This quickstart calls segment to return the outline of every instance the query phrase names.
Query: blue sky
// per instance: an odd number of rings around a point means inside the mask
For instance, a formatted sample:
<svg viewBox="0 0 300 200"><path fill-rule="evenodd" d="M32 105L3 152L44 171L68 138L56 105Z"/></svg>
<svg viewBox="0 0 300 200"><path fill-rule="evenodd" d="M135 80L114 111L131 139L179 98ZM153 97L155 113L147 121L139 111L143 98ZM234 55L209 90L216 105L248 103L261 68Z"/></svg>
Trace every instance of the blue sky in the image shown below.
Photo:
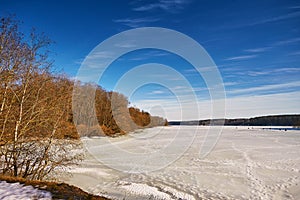
<svg viewBox="0 0 300 200"><path fill-rule="evenodd" d="M20 1L0 0L0 15L16 14L16 18L24 22L21 28L24 32L28 32L32 26L40 32L44 32L56 43L51 46L52 52L51 56L55 61L54 65L57 69L62 70L70 77L75 77L82 62L92 49L111 36L126 30L143 27L161 27L176 30L192 38L202 45L214 61L219 70L223 80L226 91L226 117L249 117L261 115L292 113L300 113L300 65L300 1L244 1L230 0L226 1L166 0L146 1L142 0L124 1ZM174 54L165 51L152 49L145 49L128 53L115 61L107 70L100 81L101 86L109 90L114 90L117 81L127 72L137 66L148 63L159 63L172 67L185 77L190 83L197 97L197 104L201 114L194 113L194 106L186 105L185 109L190 109L188 114L183 119L209 118L211 105L209 91L204 81L190 63ZM140 107L154 114L163 115L170 120L181 120L178 104L172 90L186 90L175 80L173 88L167 88L157 84L151 84L140 87L132 94L127 94L132 105ZM174 80L166 74L156 74L156 78ZM136 79L143 77L137 74Z"/></svg>

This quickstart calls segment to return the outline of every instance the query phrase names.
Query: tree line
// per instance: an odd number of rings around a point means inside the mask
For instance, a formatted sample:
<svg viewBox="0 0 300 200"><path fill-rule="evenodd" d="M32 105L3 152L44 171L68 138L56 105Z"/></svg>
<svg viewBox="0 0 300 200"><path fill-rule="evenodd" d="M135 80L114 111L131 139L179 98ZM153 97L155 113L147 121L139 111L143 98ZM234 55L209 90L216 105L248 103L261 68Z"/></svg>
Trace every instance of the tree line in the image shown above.
<svg viewBox="0 0 300 200"><path fill-rule="evenodd" d="M97 85L86 83L75 82L74 87L77 88L73 90L73 106L77 109L73 109L72 116L76 125L77 129L81 136L101 136L105 135L112 136L125 134L140 128L144 128L156 126L162 126L167 125L167 120L163 118L155 116L151 116L149 113L134 107L129 107L129 102L126 96L117 92L107 91ZM93 113L94 108L96 113Z"/></svg>
<svg viewBox="0 0 300 200"><path fill-rule="evenodd" d="M299 127L300 125L300 115L296 115L290 114L292 115L280 115L268 116L264 116L249 118L226 119L209 119L203 120L181 121L173 121L169 122L169 125L204 125L202 126L215 125L236 126L290 126Z"/></svg>
<svg viewBox="0 0 300 200"><path fill-rule="evenodd" d="M103 135L113 136L117 134L124 134L135 129L166 124L166 120L159 117L153 117L148 113L132 107L128 108L129 103L126 97L120 93L106 91L99 86L72 80L62 74L51 73L53 61L49 60L48 51L51 40L43 34L37 34L35 30L25 36L19 29L19 22L12 17L0 18L0 146L0 174L15 176L31 179L42 179L55 172L57 168L64 169L82 159L82 155L77 153L76 148L81 148L79 140L80 136ZM96 117L90 117L89 109L94 106L96 110ZM76 106L76 113L71 109ZM76 86L77 93L72 92ZM94 97L93 102L90 97ZM111 103L113 98L115 103Z"/></svg>

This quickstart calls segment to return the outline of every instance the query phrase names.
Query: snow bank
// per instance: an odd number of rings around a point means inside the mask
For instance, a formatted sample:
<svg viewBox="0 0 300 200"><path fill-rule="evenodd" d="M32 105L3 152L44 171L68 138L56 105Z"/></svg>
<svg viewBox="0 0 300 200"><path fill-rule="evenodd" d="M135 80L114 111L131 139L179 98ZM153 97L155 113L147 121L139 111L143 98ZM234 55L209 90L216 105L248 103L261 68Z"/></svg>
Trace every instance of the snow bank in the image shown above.
<svg viewBox="0 0 300 200"><path fill-rule="evenodd" d="M0 181L0 199L3 200L37 200L35 199L44 200L51 200L52 198L52 196L50 192L44 191L34 188L31 186L26 186L22 184L18 183L8 183L4 181Z"/></svg>

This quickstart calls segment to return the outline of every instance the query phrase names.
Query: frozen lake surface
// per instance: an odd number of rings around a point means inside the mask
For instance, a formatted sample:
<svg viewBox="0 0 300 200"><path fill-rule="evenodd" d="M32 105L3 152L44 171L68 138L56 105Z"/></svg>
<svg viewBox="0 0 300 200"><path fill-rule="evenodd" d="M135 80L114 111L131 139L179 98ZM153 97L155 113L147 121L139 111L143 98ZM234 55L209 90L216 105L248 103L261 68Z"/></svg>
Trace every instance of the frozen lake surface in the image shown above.
<svg viewBox="0 0 300 200"><path fill-rule="evenodd" d="M199 152L209 127L185 126L171 126L148 129L122 137L106 139L100 138L84 138L83 142L87 145L89 153L83 164L71 170L73 177L63 179L69 183L75 185L91 193L104 195L113 199L300 199L300 130L279 131L260 127L224 127L216 145L206 157L201 158Z"/></svg>

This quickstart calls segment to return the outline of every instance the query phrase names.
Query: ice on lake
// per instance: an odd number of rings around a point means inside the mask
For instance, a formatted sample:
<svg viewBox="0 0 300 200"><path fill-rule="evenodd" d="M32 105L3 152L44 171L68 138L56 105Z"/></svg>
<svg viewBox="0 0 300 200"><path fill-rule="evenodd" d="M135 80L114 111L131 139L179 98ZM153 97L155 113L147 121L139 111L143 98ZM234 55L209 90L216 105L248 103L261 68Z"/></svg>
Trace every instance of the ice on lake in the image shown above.
<svg viewBox="0 0 300 200"><path fill-rule="evenodd" d="M73 177L63 179L69 183L75 185L93 194L100 194L115 199L300 199L300 131L290 130L285 131L262 129L262 127L224 127L216 144L210 153L205 158L201 157L200 150L204 141L208 139L207 134L210 127L184 126L172 126L168 127L159 127L142 130L125 136L114 138L82 138L83 142L86 146L88 151L85 161L81 165L71 169Z"/></svg>

